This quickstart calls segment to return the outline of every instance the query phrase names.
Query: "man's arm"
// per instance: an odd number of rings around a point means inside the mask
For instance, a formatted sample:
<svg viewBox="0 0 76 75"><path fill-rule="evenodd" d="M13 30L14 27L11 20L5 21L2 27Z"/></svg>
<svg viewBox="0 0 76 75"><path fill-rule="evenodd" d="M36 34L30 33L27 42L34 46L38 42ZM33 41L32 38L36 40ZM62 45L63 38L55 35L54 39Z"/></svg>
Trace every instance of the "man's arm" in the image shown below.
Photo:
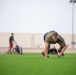
<svg viewBox="0 0 76 75"><path fill-rule="evenodd" d="M66 45L65 40L59 35L58 43L60 46L60 53L56 54L60 57L62 54L66 49L69 45Z"/></svg>
<svg viewBox="0 0 76 75"><path fill-rule="evenodd" d="M14 38L13 36L13 40L17 45L17 43L14 39Z"/></svg>
<svg viewBox="0 0 76 75"><path fill-rule="evenodd" d="M63 47L60 53L62 54L66 49L69 45L67 45Z"/></svg>
<svg viewBox="0 0 76 75"><path fill-rule="evenodd" d="M64 45L60 53L57 54L59 58L62 54L66 49L69 45Z"/></svg>
<svg viewBox="0 0 76 75"><path fill-rule="evenodd" d="M48 52L47 54L49 47L50 49L50 44L46 42L44 42L45 44L44 50L45 58L47 58L48 54Z"/></svg>
<svg viewBox="0 0 76 75"><path fill-rule="evenodd" d="M16 44L18 43L14 40L14 41Z"/></svg>

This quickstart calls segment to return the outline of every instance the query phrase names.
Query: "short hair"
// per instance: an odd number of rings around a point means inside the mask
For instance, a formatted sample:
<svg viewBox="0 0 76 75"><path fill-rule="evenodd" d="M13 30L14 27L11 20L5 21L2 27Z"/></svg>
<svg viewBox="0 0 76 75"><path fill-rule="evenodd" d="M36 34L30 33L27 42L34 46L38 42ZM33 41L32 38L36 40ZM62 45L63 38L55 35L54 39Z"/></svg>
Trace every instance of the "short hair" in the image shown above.
<svg viewBox="0 0 76 75"><path fill-rule="evenodd" d="M10 33L13 34L15 33Z"/></svg>
<svg viewBox="0 0 76 75"><path fill-rule="evenodd" d="M57 37L59 35L57 34L59 33L55 32L54 31L53 36Z"/></svg>
<svg viewBox="0 0 76 75"><path fill-rule="evenodd" d="M18 45L15 46L18 47Z"/></svg>

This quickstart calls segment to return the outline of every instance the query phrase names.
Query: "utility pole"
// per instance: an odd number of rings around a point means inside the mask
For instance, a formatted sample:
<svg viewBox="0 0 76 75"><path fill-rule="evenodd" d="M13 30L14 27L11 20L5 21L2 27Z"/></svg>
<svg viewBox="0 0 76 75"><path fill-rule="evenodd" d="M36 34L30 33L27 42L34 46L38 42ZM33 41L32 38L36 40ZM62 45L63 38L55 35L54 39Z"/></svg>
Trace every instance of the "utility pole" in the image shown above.
<svg viewBox="0 0 76 75"><path fill-rule="evenodd" d="M72 49L74 49L74 46L73 45L75 44L74 39L74 3L76 3L76 0L70 0L70 3L72 3Z"/></svg>

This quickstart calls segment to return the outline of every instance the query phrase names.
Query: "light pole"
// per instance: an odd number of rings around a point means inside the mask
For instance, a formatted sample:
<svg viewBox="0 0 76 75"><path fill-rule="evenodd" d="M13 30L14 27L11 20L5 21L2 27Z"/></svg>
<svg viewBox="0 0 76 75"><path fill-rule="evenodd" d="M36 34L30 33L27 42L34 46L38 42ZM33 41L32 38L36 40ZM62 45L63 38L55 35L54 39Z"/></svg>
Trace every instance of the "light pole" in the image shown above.
<svg viewBox="0 0 76 75"><path fill-rule="evenodd" d="M76 3L76 0L70 0L70 4L71 2L73 4L72 7L72 49L74 49L74 46L73 45L75 44L74 39L74 34L73 36L74 33L74 3Z"/></svg>

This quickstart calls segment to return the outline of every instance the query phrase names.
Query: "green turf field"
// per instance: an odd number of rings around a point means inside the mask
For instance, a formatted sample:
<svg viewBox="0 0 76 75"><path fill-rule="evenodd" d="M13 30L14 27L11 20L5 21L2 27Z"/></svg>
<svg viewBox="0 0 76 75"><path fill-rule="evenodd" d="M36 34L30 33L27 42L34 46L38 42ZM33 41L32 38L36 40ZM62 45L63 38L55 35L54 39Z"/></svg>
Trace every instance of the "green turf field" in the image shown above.
<svg viewBox="0 0 76 75"><path fill-rule="evenodd" d="M42 55L40 54L25 54L21 55L11 54L4 54L2 55L1 53L0 58L0 75L76 75L76 54L65 54L65 56L60 58L59 58L55 55L50 55L50 58L48 59L44 59Z"/></svg>

